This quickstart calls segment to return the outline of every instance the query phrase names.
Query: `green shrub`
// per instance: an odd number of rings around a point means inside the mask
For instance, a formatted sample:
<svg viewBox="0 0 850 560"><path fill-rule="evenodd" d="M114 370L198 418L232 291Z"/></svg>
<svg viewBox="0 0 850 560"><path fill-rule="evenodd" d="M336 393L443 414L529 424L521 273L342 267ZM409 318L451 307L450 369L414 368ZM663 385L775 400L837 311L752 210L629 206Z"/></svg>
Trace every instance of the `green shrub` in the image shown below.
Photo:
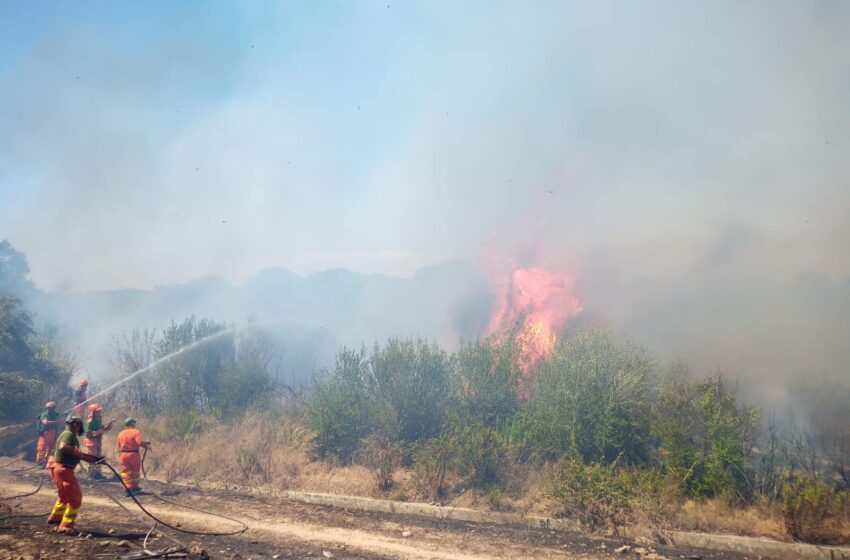
<svg viewBox="0 0 850 560"><path fill-rule="evenodd" d="M465 423L455 425L448 438L449 446L449 452L452 458L451 464L458 476L472 488L487 490L504 482L504 477L509 458L508 447L501 434L494 429L479 423Z"/></svg>
<svg viewBox="0 0 850 560"><path fill-rule="evenodd" d="M361 439L374 431L374 410L375 402L369 386L371 382L364 349L358 352L344 348L337 356L334 370L327 378L315 380L309 398L307 419L311 429L316 433L316 453L321 457L333 455L343 462L350 461L359 447Z"/></svg>
<svg viewBox="0 0 850 560"><path fill-rule="evenodd" d="M842 540L841 535L843 526L846 522L846 516L848 497L846 492L838 492L834 487L815 477L798 473L788 473L783 481L782 489L783 497L783 515L786 531L793 538L800 541L819 544L840 544Z"/></svg>
<svg viewBox="0 0 850 560"><path fill-rule="evenodd" d="M458 415L473 418L485 425L500 429L513 417L519 405L518 390L522 372L520 366L520 347L515 333L509 333L506 340L500 341L492 337L463 344L454 357L454 407Z"/></svg>
<svg viewBox="0 0 850 560"><path fill-rule="evenodd" d="M73 362L60 356L53 332L49 329L39 334L33 329L31 316L18 299L3 295L0 299L0 420L32 420L47 400L64 398L73 367Z"/></svg>
<svg viewBox="0 0 850 560"><path fill-rule="evenodd" d="M229 419L241 417L249 407L258 405L270 399L273 393L273 384L272 379L267 370L257 367L251 367L246 364L239 364L235 367L222 371L219 376L220 394L216 396L214 409L218 416Z"/></svg>
<svg viewBox="0 0 850 560"><path fill-rule="evenodd" d="M376 412L385 411L377 420L385 422L389 420L394 424L386 424L383 431L393 436L398 443L409 443L434 437L440 433L445 412L449 382L449 360L445 352L435 345L430 345L421 340L410 340L390 339L383 348L375 345L369 361L372 383L373 397L378 406Z"/></svg>
<svg viewBox="0 0 850 560"><path fill-rule="evenodd" d="M269 365L272 355L271 342L262 331L255 329L240 330L239 334L225 332L226 325L191 317L179 323L174 322L159 335L154 331L133 331L128 335L114 337L112 347L113 363L122 375L131 374L180 349L213 335L221 334L193 348L183 351L160 364L147 374L133 378L118 387L114 395L110 395L111 404L136 410L148 415L180 415L190 411L220 419L230 420L242 416L249 408L269 404L274 396L274 387Z"/></svg>
<svg viewBox="0 0 850 560"><path fill-rule="evenodd" d="M420 340L406 340L390 339L384 347L376 345L367 359L365 349L355 352L345 348L338 354L335 369L323 377L315 379L309 399L308 422L317 435L317 449L321 457L334 455L344 462L350 461L364 437L374 434L398 444L405 445L433 437L440 433L447 405L449 378L449 361L445 352Z"/></svg>
<svg viewBox="0 0 850 560"><path fill-rule="evenodd" d="M31 417L34 419L40 408L39 403L43 406L40 398L45 392L44 384L39 380L28 378L17 372L0 372L0 419L8 419L27 420Z"/></svg>
<svg viewBox="0 0 850 560"><path fill-rule="evenodd" d="M753 495L747 461L752 437L757 417L755 409L739 404L734 392L727 382L721 377L696 382L691 380L687 368L676 364L658 384L658 393L653 406L652 432L658 442L658 462L671 478L676 481L683 493L696 498L716 496L725 494L748 502Z"/></svg>
<svg viewBox="0 0 850 560"><path fill-rule="evenodd" d="M565 457L555 466L552 478L550 494L560 505L562 515L576 518L582 523L592 529L621 526L625 523L631 510L632 487L627 477L618 475L615 464L592 463L587 465L578 457Z"/></svg>
<svg viewBox="0 0 850 560"><path fill-rule="evenodd" d="M607 330L598 329L579 332L559 342L554 352L543 359L533 395L506 430L513 441L524 447L525 455L552 460L569 453L579 456L586 462L611 462L618 459L626 463L646 463L649 454L650 430L649 378L653 362L645 351L615 336Z"/></svg>
<svg viewBox="0 0 850 560"><path fill-rule="evenodd" d="M447 496L446 477L452 466L452 446L448 437L438 437L414 446L412 454L413 458L413 481L418 494L423 498L431 502L440 502Z"/></svg>

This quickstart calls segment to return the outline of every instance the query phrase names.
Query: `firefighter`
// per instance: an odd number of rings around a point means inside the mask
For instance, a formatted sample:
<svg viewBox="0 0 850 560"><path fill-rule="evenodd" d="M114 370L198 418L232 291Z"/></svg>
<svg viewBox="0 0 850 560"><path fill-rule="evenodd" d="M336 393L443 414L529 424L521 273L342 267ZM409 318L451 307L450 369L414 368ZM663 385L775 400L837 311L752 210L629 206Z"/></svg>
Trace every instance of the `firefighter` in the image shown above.
<svg viewBox="0 0 850 560"><path fill-rule="evenodd" d="M111 421L105 425L103 424L102 413L102 406L93 403L88 406L87 412L88 414L85 430L85 435L84 442L88 453L95 456L102 456L102 440L103 434L111 429ZM89 477L95 479L102 479L106 478L100 472L101 465L96 463L89 468Z"/></svg>
<svg viewBox="0 0 850 560"><path fill-rule="evenodd" d="M50 467L52 478L57 488L58 497L48 519L48 524L59 525L59 533L75 534L74 528L77 514L82 502L82 493L75 475L75 469L81 460L91 463L102 461L103 457L95 456L81 452L78 436L83 433L83 420L77 416L70 416L65 420L66 428L58 438L54 455Z"/></svg>
<svg viewBox="0 0 850 560"><path fill-rule="evenodd" d="M119 433L117 441L118 448L120 452L121 478L127 495L137 494L141 492L141 488L139 487L141 464L141 458L139 454L140 448L147 449L151 449L150 443L142 440L142 434L136 427L136 418L128 417L124 423L125 428Z"/></svg>
<svg viewBox="0 0 850 560"><path fill-rule="evenodd" d="M51 401L45 404L45 410L37 416L37 421L38 441L37 445L36 460L37 464L43 468L45 468L49 455L53 450L56 439L56 431L59 414L56 408L56 403Z"/></svg>
<svg viewBox="0 0 850 560"><path fill-rule="evenodd" d="M76 415L82 417L83 415L83 403L88 399L87 395L88 381L84 379L80 381L79 387L74 390L73 397L73 401L75 405L75 409Z"/></svg>

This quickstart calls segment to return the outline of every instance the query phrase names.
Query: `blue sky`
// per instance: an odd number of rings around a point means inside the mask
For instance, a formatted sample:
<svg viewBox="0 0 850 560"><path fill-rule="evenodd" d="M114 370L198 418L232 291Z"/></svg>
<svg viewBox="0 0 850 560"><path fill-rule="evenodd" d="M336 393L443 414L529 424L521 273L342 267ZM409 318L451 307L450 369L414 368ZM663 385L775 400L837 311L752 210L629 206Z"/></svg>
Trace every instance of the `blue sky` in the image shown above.
<svg viewBox="0 0 850 560"><path fill-rule="evenodd" d="M494 260L590 269L602 262L634 276L685 282L711 258L734 271L729 278L793 278L808 270L839 279L850 275L850 172L847 165L850 95L850 6L842 2L388 2L174 2L61 4L4 2L0 7L0 233L28 255L34 281L45 289L68 290L154 286L215 274L237 283L272 265L307 272L338 266L406 276L420 266L458 259L485 267Z"/></svg>

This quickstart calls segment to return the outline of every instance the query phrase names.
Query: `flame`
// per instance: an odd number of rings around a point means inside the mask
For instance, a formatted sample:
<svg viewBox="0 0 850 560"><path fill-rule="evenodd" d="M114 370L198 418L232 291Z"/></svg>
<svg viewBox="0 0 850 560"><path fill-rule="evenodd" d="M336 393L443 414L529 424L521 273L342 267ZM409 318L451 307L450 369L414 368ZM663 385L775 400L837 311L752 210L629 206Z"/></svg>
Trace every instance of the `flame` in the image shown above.
<svg viewBox="0 0 850 560"><path fill-rule="evenodd" d="M582 305L575 293L575 276L569 273L553 271L535 267L527 268L515 267L497 289L497 306L488 326L488 334L497 334L521 321L523 327L520 334L521 354L521 366L525 372L544 356L553 350L557 341L557 333L561 331L569 319L582 313Z"/></svg>

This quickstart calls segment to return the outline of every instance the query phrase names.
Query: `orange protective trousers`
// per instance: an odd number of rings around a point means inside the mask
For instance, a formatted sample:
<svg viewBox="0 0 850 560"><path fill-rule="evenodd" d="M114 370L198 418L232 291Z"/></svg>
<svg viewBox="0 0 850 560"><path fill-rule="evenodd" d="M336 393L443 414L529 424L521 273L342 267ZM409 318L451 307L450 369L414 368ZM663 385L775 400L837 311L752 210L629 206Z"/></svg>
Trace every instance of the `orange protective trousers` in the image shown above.
<svg viewBox="0 0 850 560"><path fill-rule="evenodd" d="M102 456L102 442L101 438L93 438L85 437L84 440L88 454L96 456ZM91 464L89 467L89 473L91 474L100 472L100 464Z"/></svg>
<svg viewBox="0 0 850 560"><path fill-rule="evenodd" d="M141 458L139 452L120 452L121 477L126 489L139 489L141 465Z"/></svg>
<svg viewBox="0 0 850 560"><path fill-rule="evenodd" d="M41 464L46 463L49 455L53 453L56 438L56 434L55 430L48 430L39 435L37 446L36 462Z"/></svg>
<svg viewBox="0 0 850 560"><path fill-rule="evenodd" d="M76 519L77 513L82 503L82 493L75 475L75 467L67 467L57 463L54 463L51 468L52 479L57 488L58 496L56 503L49 519L50 522L58 521L61 516L61 527L68 528L73 528Z"/></svg>

